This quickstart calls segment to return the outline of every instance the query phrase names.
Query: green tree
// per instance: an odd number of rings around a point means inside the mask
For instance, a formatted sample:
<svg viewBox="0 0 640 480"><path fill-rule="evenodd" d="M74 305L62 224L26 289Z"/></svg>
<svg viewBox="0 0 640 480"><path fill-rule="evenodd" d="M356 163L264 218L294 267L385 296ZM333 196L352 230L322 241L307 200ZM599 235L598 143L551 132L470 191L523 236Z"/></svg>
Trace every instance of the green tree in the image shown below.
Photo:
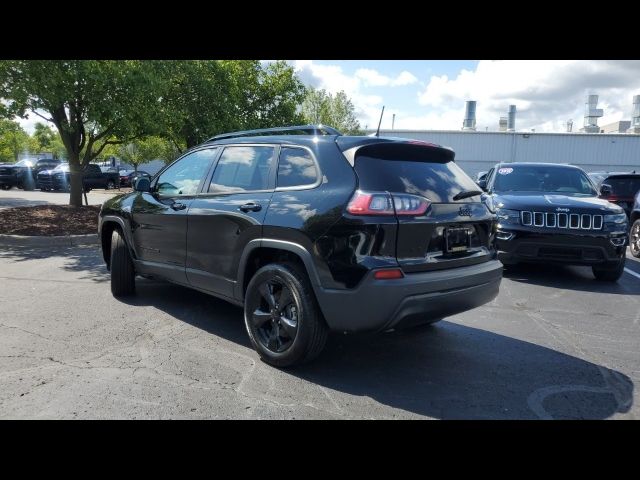
<svg viewBox="0 0 640 480"><path fill-rule="evenodd" d="M334 95L325 91L311 88L307 90L307 94L302 104L302 113L307 123L328 125L337 129L343 133L353 135L362 134L363 132L355 113L355 107L344 91L341 91Z"/></svg>
<svg viewBox="0 0 640 480"><path fill-rule="evenodd" d="M37 144L38 150L40 152L51 152L55 158L65 157L66 150L58 133L50 127L40 122L37 122L32 136Z"/></svg>
<svg viewBox="0 0 640 480"><path fill-rule="evenodd" d="M160 101L158 81L146 62L137 61L87 60L48 60L5 60L0 62L0 98L5 101L4 114L26 118L31 113L53 123L56 127L65 148L70 167L71 179L70 205L82 206L82 172L90 162L98 157L108 145L126 143L151 131L156 127L154 115Z"/></svg>
<svg viewBox="0 0 640 480"><path fill-rule="evenodd" d="M34 151L34 143L18 122L6 119L0 119L0 161L5 162L17 162L20 154Z"/></svg>
<svg viewBox="0 0 640 480"><path fill-rule="evenodd" d="M161 104L157 118L161 126L158 133L172 142L175 149L181 151L185 148L190 148L217 134L234 130L290 125L302 121L302 117L296 110L304 97L305 89L290 66L283 62L275 62L265 66L254 60L230 61L200 60L196 61L155 61L156 76L162 83Z"/></svg>
<svg viewBox="0 0 640 480"><path fill-rule="evenodd" d="M167 162L171 161L176 158L172 154L172 144L166 140L156 136L151 136L146 138L134 141L121 146L119 152L121 158L134 167L134 171L137 171L139 165L157 159L161 159Z"/></svg>

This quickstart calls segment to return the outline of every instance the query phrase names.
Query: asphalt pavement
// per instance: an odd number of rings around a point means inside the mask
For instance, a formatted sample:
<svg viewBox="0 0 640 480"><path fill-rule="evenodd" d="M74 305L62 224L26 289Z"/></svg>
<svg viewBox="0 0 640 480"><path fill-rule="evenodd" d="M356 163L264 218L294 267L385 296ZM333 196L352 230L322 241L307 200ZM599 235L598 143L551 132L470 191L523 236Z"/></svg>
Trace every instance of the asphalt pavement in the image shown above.
<svg viewBox="0 0 640 480"><path fill-rule="evenodd" d="M376 335L332 336L324 352L311 364L291 370L279 370L262 363L251 347L243 325L242 310L213 297L167 283L137 279L137 294L126 301L113 298L109 290L109 277L96 246L49 249L2 249L0 257L0 418L97 418L384 419L407 418L438 419L628 419L640 417L639 396L635 383L640 380L640 279L626 272L617 284L598 283L587 268L530 266L506 272L498 298L486 306L449 318L430 327ZM629 258L628 269L640 275L640 262Z"/></svg>

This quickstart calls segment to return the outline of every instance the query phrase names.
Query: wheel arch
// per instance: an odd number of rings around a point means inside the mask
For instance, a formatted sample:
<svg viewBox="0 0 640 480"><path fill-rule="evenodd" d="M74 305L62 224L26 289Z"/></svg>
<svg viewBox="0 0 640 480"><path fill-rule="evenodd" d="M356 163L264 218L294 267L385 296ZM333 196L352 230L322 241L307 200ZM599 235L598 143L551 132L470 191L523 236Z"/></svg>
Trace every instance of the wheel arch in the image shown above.
<svg viewBox="0 0 640 480"><path fill-rule="evenodd" d="M235 297L240 301L244 301L245 291L250 279L258 268L265 264L280 260L281 261L289 259L297 260L305 270L308 276L313 289L317 296L320 280L310 253L302 246L296 243L282 240L272 239L256 239L249 242L245 247L239 261L238 276L234 293Z"/></svg>
<svg viewBox="0 0 640 480"><path fill-rule="evenodd" d="M121 218L113 215L103 216L100 231L100 239L103 258L108 269L110 268L111 244L112 232L117 229L122 233L132 258L136 258L133 250L129 232L126 227L126 222Z"/></svg>

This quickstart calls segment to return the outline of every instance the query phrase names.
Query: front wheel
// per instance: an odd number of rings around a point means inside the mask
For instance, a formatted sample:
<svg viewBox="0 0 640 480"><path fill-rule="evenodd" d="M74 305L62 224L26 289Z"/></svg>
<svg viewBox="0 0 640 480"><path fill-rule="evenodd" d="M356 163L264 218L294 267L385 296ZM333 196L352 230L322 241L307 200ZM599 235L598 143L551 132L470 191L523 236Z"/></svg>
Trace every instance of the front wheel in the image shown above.
<svg viewBox="0 0 640 480"><path fill-rule="evenodd" d="M106 189L109 190L114 189L115 187L115 182L113 180L109 180L106 185Z"/></svg>
<svg viewBox="0 0 640 480"><path fill-rule="evenodd" d="M111 243L111 255L110 259L111 281L111 289L112 293L115 297L130 295L135 292L135 272L132 260L125 240L119 230L115 229L112 234Z"/></svg>
<svg viewBox="0 0 640 480"><path fill-rule="evenodd" d="M633 223L630 231L629 240L629 245L631 253L635 258L640 258L640 218Z"/></svg>
<svg viewBox="0 0 640 480"><path fill-rule="evenodd" d="M605 268L597 266L593 266L592 269L594 275L596 279L601 281L616 282L623 275L626 258L624 253L618 264L612 268Z"/></svg>
<svg viewBox="0 0 640 480"><path fill-rule="evenodd" d="M2 187L3 190L9 190L11 189L11 185L7 184L3 184Z"/></svg>
<svg viewBox="0 0 640 480"><path fill-rule="evenodd" d="M258 270L249 283L246 291L244 313L246 326L251 342L263 361L278 367L287 367L307 362L315 358L323 349L328 336L328 328L323 318L308 278L305 271L296 265L288 264L269 264Z"/></svg>

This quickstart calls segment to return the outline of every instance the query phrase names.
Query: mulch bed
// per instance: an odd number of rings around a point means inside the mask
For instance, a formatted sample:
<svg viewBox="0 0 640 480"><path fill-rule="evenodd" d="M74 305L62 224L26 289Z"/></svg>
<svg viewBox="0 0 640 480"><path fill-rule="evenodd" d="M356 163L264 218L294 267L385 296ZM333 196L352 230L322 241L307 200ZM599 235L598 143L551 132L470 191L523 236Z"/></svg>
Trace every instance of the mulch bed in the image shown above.
<svg viewBox="0 0 640 480"><path fill-rule="evenodd" d="M39 205L41 206L18 207L0 210L0 234L39 236L53 236L91 234L97 233L98 216L101 206L85 206L78 208L67 205Z"/></svg>

